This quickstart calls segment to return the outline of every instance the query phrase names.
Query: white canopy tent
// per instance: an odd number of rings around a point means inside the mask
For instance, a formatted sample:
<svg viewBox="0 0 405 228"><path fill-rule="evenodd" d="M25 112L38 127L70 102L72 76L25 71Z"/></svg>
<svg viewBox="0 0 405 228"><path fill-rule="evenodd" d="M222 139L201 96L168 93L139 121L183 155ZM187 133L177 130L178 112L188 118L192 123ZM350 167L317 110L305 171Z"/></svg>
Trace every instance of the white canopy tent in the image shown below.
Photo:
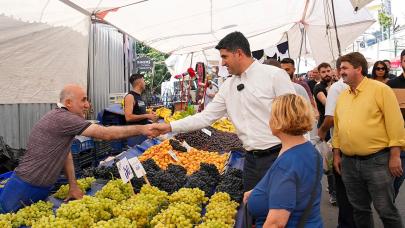
<svg viewBox="0 0 405 228"><path fill-rule="evenodd" d="M78 83L86 87L87 83L88 48L90 17L74 9L59 1L37 0L26 1L22 0L1 0L0 5L0 104L33 103L55 103L64 84L69 83Z"/></svg>
<svg viewBox="0 0 405 228"><path fill-rule="evenodd" d="M219 40L232 31L241 31L249 40L252 51L272 46L287 38L289 42L289 53L294 59L300 55L311 55L318 63L324 61L331 61L338 56L338 51L333 16L335 16L338 35L342 48L348 45L371 25L375 21L365 8L354 11L354 7L361 8L367 1L334 0L334 9L332 9L332 0L289 0L288 2L277 0L201 0L197 1L183 0L131 0L118 1L114 0L64 0L83 8L128 33L137 39L154 48L163 52L173 54L189 54L203 51L207 52L215 47ZM301 37L304 37L301 51Z"/></svg>

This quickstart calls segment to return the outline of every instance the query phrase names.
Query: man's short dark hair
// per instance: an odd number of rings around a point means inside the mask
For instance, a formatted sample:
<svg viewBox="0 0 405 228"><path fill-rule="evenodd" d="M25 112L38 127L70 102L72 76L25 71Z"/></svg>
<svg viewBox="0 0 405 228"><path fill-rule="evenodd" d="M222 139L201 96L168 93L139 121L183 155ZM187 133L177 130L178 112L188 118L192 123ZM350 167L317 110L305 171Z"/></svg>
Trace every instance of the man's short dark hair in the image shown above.
<svg viewBox="0 0 405 228"><path fill-rule="evenodd" d="M361 53L357 52L352 52L341 57L341 62L348 62L355 68L362 67L362 75L365 76L368 74L368 66L367 61L363 55Z"/></svg>
<svg viewBox="0 0 405 228"><path fill-rule="evenodd" d="M136 80L144 77L144 75L139 73L135 73L131 75L129 79L129 82L132 86L133 84Z"/></svg>
<svg viewBox="0 0 405 228"><path fill-rule="evenodd" d="M401 53L400 57L401 55L401 59L399 60L403 60L402 59L405 55L405 48Z"/></svg>
<svg viewBox="0 0 405 228"><path fill-rule="evenodd" d="M281 60L281 64L293 64L291 65L295 66L295 63L293 59L289 58L285 58Z"/></svg>
<svg viewBox="0 0 405 228"><path fill-rule="evenodd" d="M317 69L318 69L319 72L321 68L329 68L327 67L332 68L330 64L325 62L324 62L320 64L319 64Z"/></svg>
<svg viewBox="0 0 405 228"><path fill-rule="evenodd" d="M225 49L231 52L236 52L237 49L241 49L244 54L249 57L251 57L250 45L247 39L241 32L236 31L227 35L219 41L215 48L218 50L223 49Z"/></svg>

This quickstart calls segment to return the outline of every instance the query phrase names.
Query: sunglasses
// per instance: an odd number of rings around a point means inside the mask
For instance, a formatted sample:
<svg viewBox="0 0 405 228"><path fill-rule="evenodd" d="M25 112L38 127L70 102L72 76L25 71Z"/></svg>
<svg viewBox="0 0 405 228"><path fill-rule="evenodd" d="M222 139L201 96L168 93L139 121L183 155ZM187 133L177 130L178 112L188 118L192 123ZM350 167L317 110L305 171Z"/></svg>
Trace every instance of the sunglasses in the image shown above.
<svg viewBox="0 0 405 228"><path fill-rule="evenodd" d="M374 68L378 71L381 70L385 71L387 69L384 67L378 67Z"/></svg>

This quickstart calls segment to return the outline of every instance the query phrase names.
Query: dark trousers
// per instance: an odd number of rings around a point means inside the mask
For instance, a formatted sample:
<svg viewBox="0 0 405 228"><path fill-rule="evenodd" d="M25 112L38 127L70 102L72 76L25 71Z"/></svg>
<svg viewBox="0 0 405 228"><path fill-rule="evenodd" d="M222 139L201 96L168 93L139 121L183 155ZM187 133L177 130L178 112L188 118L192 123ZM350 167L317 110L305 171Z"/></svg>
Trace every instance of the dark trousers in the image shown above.
<svg viewBox="0 0 405 228"><path fill-rule="evenodd" d="M389 160L389 151L379 152L374 156L367 159L355 157L342 156L342 179L345 186L348 198L353 208L354 216L354 220L358 228L373 228L374 226L371 204L372 202L383 223L385 228L403 228L403 227L400 215L394 203L394 187L393 183L394 179L389 170L388 164Z"/></svg>
<svg viewBox="0 0 405 228"><path fill-rule="evenodd" d="M346 189L344 183L343 183L341 175L336 172L333 168L333 173L335 177L335 183L336 197L339 210L338 215L338 224L337 228L356 228L354 221L353 214L353 208L349 201L346 193Z"/></svg>
<svg viewBox="0 0 405 228"><path fill-rule="evenodd" d="M399 192L400 187L404 181L405 179L405 151L402 151L401 154L401 160L403 172L402 176L398 177L395 177L394 182L395 198L396 198Z"/></svg>
<svg viewBox="0 0 405 228"><path fill-rule="evenodd" d="M279 152L281 148L281 144L279 145L275 146L265 150L260 150L250 151L245 154L243 178L244 192L252 190L266 173L278 156Z"/></svg>

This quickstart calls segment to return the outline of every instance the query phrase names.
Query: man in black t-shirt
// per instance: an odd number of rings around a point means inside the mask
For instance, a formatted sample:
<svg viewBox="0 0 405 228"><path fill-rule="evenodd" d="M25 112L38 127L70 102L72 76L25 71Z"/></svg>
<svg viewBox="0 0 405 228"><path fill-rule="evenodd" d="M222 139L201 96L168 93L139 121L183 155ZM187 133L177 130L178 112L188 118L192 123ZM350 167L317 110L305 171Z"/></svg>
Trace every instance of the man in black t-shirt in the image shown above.
<svg viewBox="0 0 405 228"><path fill-rule="evenodd" d="M318 67L315 67L311 72L310 80L307 81L307 83L310 88L311 93L313 94L314 90L316 84L321 81L320 75L319 74Z"/></svg>
<svg viewBox="0 0 405 228"><path fill-rule="evenodd" d="M313 93L315 97L315 101L316 101L319 114L318 128L320 127L323 122L325 113L325 108L327 93L327 88L331 85L332 79L332 70L331 66L327 63L322 63L318 66L318 70L321 77L321 81L315 85Z"/></svg>

